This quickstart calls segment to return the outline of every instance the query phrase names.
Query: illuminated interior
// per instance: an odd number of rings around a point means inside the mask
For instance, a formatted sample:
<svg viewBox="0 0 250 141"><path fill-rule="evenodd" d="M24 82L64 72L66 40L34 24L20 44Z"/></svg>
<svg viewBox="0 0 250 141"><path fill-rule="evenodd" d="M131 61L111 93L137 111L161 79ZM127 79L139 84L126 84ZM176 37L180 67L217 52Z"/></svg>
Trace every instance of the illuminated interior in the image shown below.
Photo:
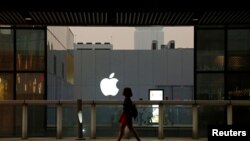
<svg viewBox="0 0 250 141"><path fill-rule="evenodd" d="M5 98L5 94L6 96L5 92L7 88L7 82L3 79L0 77L0 100L4 100Z"/></svg>
<svg viewBox="0 0 250 141"><path fill-rule="evenodd" d="M150 101L159 100L163 100L163 90L149 90L149 95ZM151 122L154 123L158 123L159 121L159 105L152 105L152 113Z"/></svg>
<svg viewBox="0 0 250 141"><path fill-rule="evenodd" d="M18 73L17 76L17 93L20 94L44 94L44 76L43 74L35 73Z"/></svg>

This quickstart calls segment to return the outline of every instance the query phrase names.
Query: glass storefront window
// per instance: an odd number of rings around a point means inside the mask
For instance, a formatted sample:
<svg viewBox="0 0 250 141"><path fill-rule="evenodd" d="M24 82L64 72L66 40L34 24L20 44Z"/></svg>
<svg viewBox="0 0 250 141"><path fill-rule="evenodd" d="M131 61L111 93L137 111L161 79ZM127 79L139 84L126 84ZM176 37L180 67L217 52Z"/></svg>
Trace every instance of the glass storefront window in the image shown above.
<svg viewBox="0 0 250 141"><path fill-rule="evenodd" d="M34 71L43 71L45 68L45 58L44 60L45 54L45 34L44 30L37 30L17 29L16 32L16 46L17 50L16 59L16 66L17 70Z"/></svg>
<svg viewBox="0 0 250 141"><path fill-rule="evenodd" d="M0 100L33 99L44 99L45 87L45 62L45 29L32 29L0 28ZM0 137L15 136L21 136L21 121L20 117L21 111L20 106L6 105L2 105L0 108ZM29 123L28 130L29 136L40 135L38 136L43 136L44 131L45 115L45 106L33 106L28 108L28 115Z"/></svg>
<svg viewBox="0 0 250 141"><path fill-rule="evenodd" d="M13 38L14 38L13 34L13 30L11 29L0 29L0 70L2 71L9 70L13 70L14 59L13 55L14 57L14 42Z"/></svg>
<svg viewBox="0 0 250 141"><path fill-rule="evenodd" d="M244 30L229 30L228 33L228 70L236 71L241 70L250 70L250 30L242 29Z"/></svg>
<svg viewBox="0 0 250 141"><path fill-rule="evenodd" d="M241 100L250 100L250 85L249 81L250 73L249 75L250 67L250 29L238 28L238 26L233 29L226 29L222 26L221 29L207 29L198 29L196 39L197 43L196 54L197 65L196 74L196 94L198 100L201 99L207 100L214 99L224 99ZM201 106L199 109L199 118L201 122L199 124L199 136L207 136L207 131L205 127L211 124L225 124L226 122L225 107L220 107L208 106L210 107ZM249 118L250 116L249 107L239 106L233 106L233 123L237 125L238 124L249 124ZM224 64L224 53L225 52L227 56L225 56L226 60L225 61L227 67L222 69L215 69L216 64L218 66L223 66L217 64ZM209 119L210 115L217 115L216 118L210 118ZM211 71L222 71L217 73L211 73ZM226 80L226 84L224 84L224 80ZM225 87L226 89L224 93Z"/></svg>
<svg viewBox="0 0 250 141"><path fill-rule="evenodd" d="M16 99L44 99L44 86L45 82L44 81L44 74L42 73L17 73L16 76Z"/></svg>
<svg viewBox="0 0 250 141"><path fill-rule="evenodd" d="M225 39L224 30L213 30L209 29L211 30L198 30L197 33L197 70L200 71L220 71L224 70L224 49L225 43L224 45Z"/></svg>
<svg viewBox="0 0 250 141"><path fill-rule="evenodd" d="M207 73L203 73L201 74L197 74L197 84L196 82L197 88L197 99L200 100L223 100L224 98L224 74Z"/></svg>

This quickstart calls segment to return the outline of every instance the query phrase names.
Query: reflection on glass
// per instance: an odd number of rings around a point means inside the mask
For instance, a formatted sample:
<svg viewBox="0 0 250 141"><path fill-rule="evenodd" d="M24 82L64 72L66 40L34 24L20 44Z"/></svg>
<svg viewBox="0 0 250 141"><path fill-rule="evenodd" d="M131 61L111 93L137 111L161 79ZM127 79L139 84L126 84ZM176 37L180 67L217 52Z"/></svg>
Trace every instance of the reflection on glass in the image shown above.
<svg viewBox="0 0 250 141"><path fill-rule="evenodd" d="M197 32L197 70L200 71L219 71L224 70L224 43L225 41L224 30L203 30L199 29Z"/></svg>
<svg viewBox="0 0 250 141"><path fill-rule="evenodd" d="M169 126L191 126L192 124L192 110L191 106L178 105L174 106L170 105L164 105L164 115L163 117L164 125ZM186 118L183 118L184 117Z"/></svg>
<svg viewBox="0 0 250 141"><path fill-rule="evenodd" d="M16 64L17 70L44 70L45 66L44 68L45 44L45 38L44 34L45 34L44 30L30 30L19 29L16 33L16 45L17 49L16 60L17 63Z"/></svg>
<svg viewBox="0 0 250 141"><path fill-rule="evenodd" d="M228 59L229 57L228 64L228 69L231 70L250 70L250 30L243 29L245 30L229 30L228 33Z"/></svg>
<svg viewBox="0 0 250 141"><path fill-rule="evenodd" d="M208 73L204 74L205 73L201 74L197 74L197 99L206 100L219 100L219 99L223 100L224 98L224 74L220 74Z"/></svg>
<svg viewBox="0 0 250 141"><path fill-rule="evenodd" d="M0 73L0 100L9 100L13 99L13 75L8 73Z"/></svg>
<svg viewBox="0 0 250 141"><path fill-rule="evenodd" d="M246 62L244 61L246 61L243 57L237 56L231 56L230 58L229 56L229 61L228 62L231 69L235 70L239 70L244 67L246 66Z"/></svg>
<svg viewBox="0 0 250 141"><path fill-rule="evenodd" d="M13 70L13 66L14 62L13 60L14 52L13 37L14 39L13 33L11 29L0 29L0 70Z"/></svg>
<svg viewBox="0 0 250 141"><path fill-rule="evenodd" d="M99 137L112 136L116 134L120 127L119 122L119 118L123 110L121 105L117 106L107 105L97 105L96 110L96 127L98 132L97 133L97 137ZM88 117L90 117L89 115Z"/></svg>
<svg viewBox="0 0 250 141"><path fill-rule="evenodd" d="M43 99L44 91L44 74L42 73L17 73L17 79L21 79L17 81L16 87L17 99Z"/></svg>
<svg viewBox="0 0 250 141"><path fill-rule="evenodd" d="M231 74L231 72L228 78L229 82L228 80L228 92L229 96L228 99L238 99L245 100L250 99L250 86L249 79L250 75L246 73L237 73Z"/></svg>

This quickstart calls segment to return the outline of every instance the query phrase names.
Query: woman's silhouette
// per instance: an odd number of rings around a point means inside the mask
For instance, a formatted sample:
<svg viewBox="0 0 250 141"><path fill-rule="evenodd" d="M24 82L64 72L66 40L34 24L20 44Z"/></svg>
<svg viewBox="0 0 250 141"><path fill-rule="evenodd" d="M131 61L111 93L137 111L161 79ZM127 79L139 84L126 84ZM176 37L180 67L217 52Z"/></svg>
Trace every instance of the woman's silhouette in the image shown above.
<svg viewBox="0 0 250 141"><path fill-rule="evenodd" d="M137 140L138 141L140 141L140 139L137 133L133 127L131 111L133 102L131 100L132 94L133 96L131 88L127 87L125 88L124 88L123 92L123 96L125 96L125 97L123 105L123 112L119 120L120 124L121 124L120 133L118 139L118 141L120 141L124 133L124 130L126 126L127 126L132 133L133 133Z"/></svg>

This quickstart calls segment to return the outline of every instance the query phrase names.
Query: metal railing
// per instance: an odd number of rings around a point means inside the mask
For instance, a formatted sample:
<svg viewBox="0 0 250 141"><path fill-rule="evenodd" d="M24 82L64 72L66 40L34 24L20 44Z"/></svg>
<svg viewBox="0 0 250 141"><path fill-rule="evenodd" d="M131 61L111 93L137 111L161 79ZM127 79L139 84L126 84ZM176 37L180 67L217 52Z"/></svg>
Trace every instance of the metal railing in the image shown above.
<svg viewBox="0 0 250 141"><path fill-rule="evenodd" d="M250 100L195 100L185 101L177 100L179 101L173 100L165 100L163 101L135 101L133 102L137 105L159 105L159 117L158 136L159 140L164 138L164 125L163 121L164 121L163 117L164 113L163 108L164 105L186 105L192 106L192 138L194 139L198 139L198 107L201 106L226 106L227 108L227 124L232 126L233 122L233 117L232 112L233 106L250 106ZM0 105L22 105L22 139L27 139L28 137L28 128L28 119L27 121L28 113L28 106L31 105L56 105L56 138L61 140L62 136L62 105L77 105L77 100L2 100L1 102L0 100ZM90 134L90 138L92 139L96 138L96 105L122 105L123 101L100 101L86 100L82 100L81 104L84 105L90 105L91 107L91 111Z"/></svg>

